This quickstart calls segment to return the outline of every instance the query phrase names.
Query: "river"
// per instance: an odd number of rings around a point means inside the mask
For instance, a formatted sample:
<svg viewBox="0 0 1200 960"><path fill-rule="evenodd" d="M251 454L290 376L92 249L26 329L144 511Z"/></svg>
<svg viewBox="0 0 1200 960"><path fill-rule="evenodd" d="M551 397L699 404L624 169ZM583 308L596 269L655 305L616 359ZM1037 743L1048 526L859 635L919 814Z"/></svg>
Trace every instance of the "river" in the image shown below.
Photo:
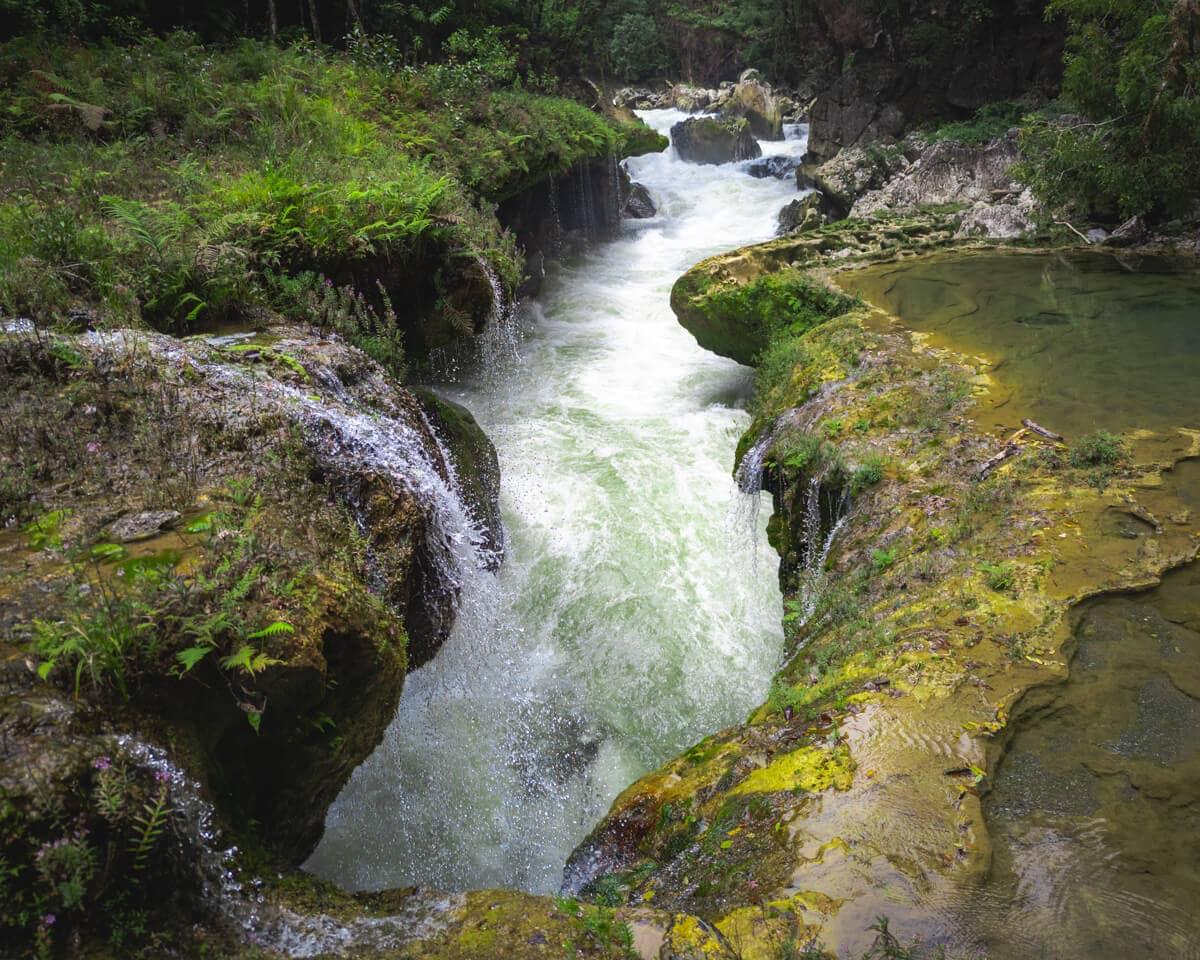
<svg viewBox="0 0 1200 960"><path fill-rule="evenodd" d="M397 715L377 751L358 769L328 814L324 839L305 867L351 890L427 885L451 890L503 887L546 893L559 889L565 859L627 785L706 735L740 720L764 698L783 651L775 557L762 537L766 514L734 487L730 474L737 439L748 425L749 369L703 351L677 323L667 301L674 280L699 259L772 236L778 210L796 195L794 180L751 178L744 165L698 166L681 163L672 150L627 161L631 177L647 186L660 209L651 221L627 221L618 236L554 267L540 295L517 311L520 339L514 359L438 389L472 410L499 450L508 555L498 575L472 577L453 634L434 660L409 677ZM792 128L790 140L763 144L765 153L803 154L802 129ZM664 133L685 114L647 110L645 120Z"/></svg>

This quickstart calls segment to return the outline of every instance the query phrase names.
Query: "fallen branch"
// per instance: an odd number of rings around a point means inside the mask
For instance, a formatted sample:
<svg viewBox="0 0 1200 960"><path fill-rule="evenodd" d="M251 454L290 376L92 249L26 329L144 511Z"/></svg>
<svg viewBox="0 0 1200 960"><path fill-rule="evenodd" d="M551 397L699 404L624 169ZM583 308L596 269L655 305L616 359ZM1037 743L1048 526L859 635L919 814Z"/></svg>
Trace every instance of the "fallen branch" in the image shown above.
<svg viewBox="0 0 1200 960"><path fill-rule="evenodd" d="M986 478L994 469L1010 459L1020 454L1024 448L1020 444L1013 443L1007 445L997 454L982 463L976 472L974 479L979 482Z"/></svg>
<svg viewBox="0 0 1200 960"><path fill-rule="evenodd" d="M1163 531L1163 526L1154 515L1135 501L1130 497L1124 497L1128 507L1128 511L1132 516L1153 527L1156 533L1161 534Z"/></svg>
<svg viewBox="0 0 1200 960"><path fill-rule="evenodd" d="M1028 418L1022 420L1022 425L1029 430L1045 438L1055 441L1062 442L1064 437L1045 428Z"/></svg>
<svg viewBox="0 0 1200 960"><path fill-rule="evenodd" d="M1094 242L1067 221L1054 221L1055 224L1065 226L1068 228L1083 240L1083 241L1090 245Z"/></svg>

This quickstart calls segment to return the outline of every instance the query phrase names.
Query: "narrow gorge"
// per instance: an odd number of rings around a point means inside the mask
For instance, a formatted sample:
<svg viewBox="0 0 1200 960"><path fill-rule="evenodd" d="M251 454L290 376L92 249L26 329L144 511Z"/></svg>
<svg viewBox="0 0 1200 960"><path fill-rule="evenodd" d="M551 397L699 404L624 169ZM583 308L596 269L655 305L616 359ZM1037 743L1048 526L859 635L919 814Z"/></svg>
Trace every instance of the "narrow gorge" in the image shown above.
<svg viewBox="0 0 1200 960"><path fill-rule="evenodd" d="M42 4L13 0L0 50L0 729L0 958L348 960L934 960L1200 956L1200 738L1200 179L1200 16L1188 1L976 3L705 3L394 4L378 0L152 5L135 0Z"/></svg>

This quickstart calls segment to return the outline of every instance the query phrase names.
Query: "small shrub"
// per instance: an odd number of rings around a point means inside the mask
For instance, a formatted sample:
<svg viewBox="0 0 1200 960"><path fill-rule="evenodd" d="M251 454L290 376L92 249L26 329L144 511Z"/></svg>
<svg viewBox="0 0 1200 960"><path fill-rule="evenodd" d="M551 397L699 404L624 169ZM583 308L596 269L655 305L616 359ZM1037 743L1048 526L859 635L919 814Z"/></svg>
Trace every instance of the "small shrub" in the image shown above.
<svg viewBox="0 0 1200 960"><path fill-rule="evenodd" d="M1068 456L1069 462L1073 467L1080 468L1117 464L1127 455L1124 440L1120 436L1102 431L1098 431L1080 438L1070 445Z"/></svg>
<svg viewBox="0 0 1200 960"><path fill-rule="evenodd" d="M888 462L886 457L876 453L871 453L866 456L861 464L856 467L851 476L850 484L851 494L856 495L868 488L877 484L883 479L885 470Z"/></svg>
<svg viewBox="0 0 1200 960"><path fill-rule="evenodd" d="M996 592L1010 592L1016 585L1016 572L1012 564L1008 562L986 563L982 565L981 569L985 575L986 581L989 587Z"/></svg>
<svg viewBox="0 0 1200 960"><path fill-rule="evenodd" d="M895 564L897 557L897 550L894 548L890 549L874 549L871 553L871 565L873 573L879 574L889 569Z"/></svg>

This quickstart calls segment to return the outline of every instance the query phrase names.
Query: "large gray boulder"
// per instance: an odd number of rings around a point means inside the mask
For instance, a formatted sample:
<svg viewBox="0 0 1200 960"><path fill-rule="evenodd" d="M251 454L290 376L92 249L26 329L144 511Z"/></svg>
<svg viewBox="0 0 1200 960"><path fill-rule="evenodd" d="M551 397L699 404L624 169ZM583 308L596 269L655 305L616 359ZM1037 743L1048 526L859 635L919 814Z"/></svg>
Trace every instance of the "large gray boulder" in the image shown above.
<svg viewBox="0 0 1200 960"><path fill-rule="evenodd" d="M850 215L857 218L866 217L880 211L908 211L927 205L993 203L1022 193L1023 187L1013 179L1009 169L1020 159L1016 129L983 144L963 143L949 140L931 143L911 137L894 156L896 161L889 167L886 180L880 184L873 182L855 197ZM847 151L848 158L855 156L855 151ZM836 160L826 168L838 165Z"/></svg>
<svg viewBox="0 0 1200 960"><path fill-rule="evenodd" d="M749 122L746 118L722 119L711 117L693 117L671 127L671 138L680 158L686 162L701 164L720 164L758 158L761 154L761 150L750 128Z"/></svg>

